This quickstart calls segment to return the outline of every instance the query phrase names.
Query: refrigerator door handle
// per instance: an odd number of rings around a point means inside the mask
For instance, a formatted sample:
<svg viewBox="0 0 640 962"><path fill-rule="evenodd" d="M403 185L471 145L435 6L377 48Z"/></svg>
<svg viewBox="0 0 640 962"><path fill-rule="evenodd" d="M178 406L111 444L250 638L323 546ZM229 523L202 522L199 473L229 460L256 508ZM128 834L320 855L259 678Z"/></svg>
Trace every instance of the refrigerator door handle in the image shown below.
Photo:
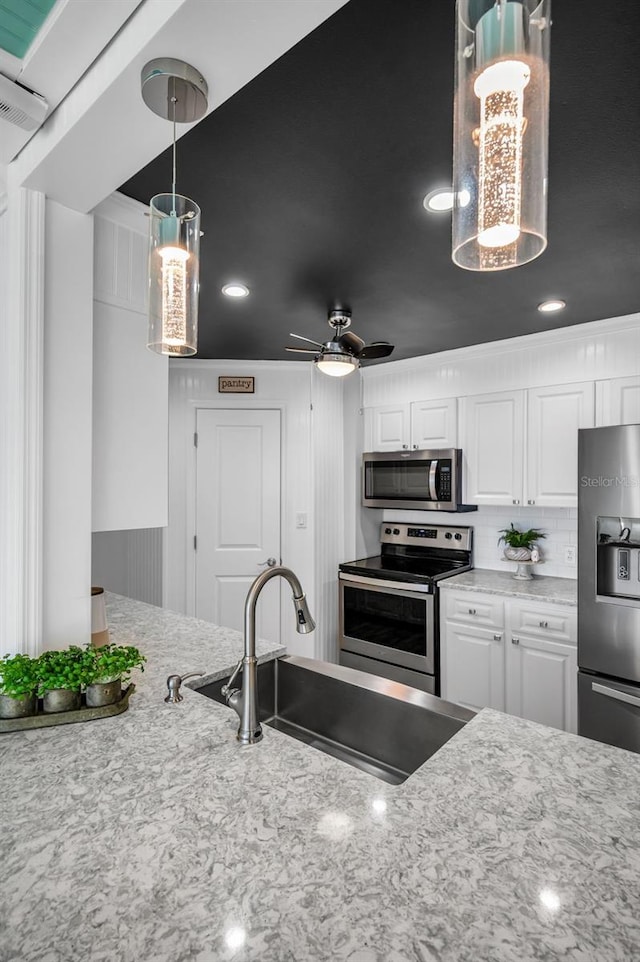
<svg viewBox="0 0 640 962"><path fill-rule="evenodd" d="M592 684L592 691L634 706L640 708L640 697L634 696L622 691L594 682Z"/></svg>

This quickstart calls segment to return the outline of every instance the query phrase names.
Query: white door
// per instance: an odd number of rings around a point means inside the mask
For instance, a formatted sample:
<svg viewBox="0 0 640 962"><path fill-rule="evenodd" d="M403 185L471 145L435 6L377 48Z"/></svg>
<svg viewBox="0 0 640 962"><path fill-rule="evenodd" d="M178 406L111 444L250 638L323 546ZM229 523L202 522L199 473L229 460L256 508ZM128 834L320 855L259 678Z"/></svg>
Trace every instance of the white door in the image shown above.
<svg viewBox="0 0 640 962"><path fill-rule="evenodd" d="M592 381L574 384L531 389L528 393L528 407L527 480L525 498L529 505L577 507L578 475L578 429L594 427L594 385Z"/></svg>
<svg viewBox="0 0 640 962"><path fill-rule="evenodd" d="M504 672L503 631L479 628L468 628L447 622L441 645L442 675L442 698L476 711L485 707L505 711L505 685Z"/></svg>
<svg viewBox="0 0 640 962"><path fill-rule="evenodd" d="M409 404L389 405L365 409L365 450L370 451L388 451L392 452L409 448Z"/></svg>
<svg viewBox="0 0 640 962"><path fill-rule="evenodd" d="M521 503L523 486L524 436L524 391L517 391L475 396L462 399L463 454L465 459L465 498L467 502L479 505L483 504L508 505Z"/></svg>
<svg viewBox="0 0 640 962"><path fill-rule="evenodd" d="M576 646L513 634L507 647L507 712L555 728L575 733L577 729L577 651Z"/></svg>
<svg viewBox="0 0 640 962"><path fill-rule="evenodd" d="M457 399L453 398L443 399L411 403L411 444L414 449L428 450L457 447Z"/></svg>
<svg viewBox="0 0 640 962"><path fill-rule="evenodd" d="M242 630L245 597L252 582L266 567L269 559L280 560L280 412L276 410L235 410L197 409L196 488L196 616L217 624ZM280 636L280 602L279 579L275 579L262 590L257 611L257 636L276 643Z"/></svg>

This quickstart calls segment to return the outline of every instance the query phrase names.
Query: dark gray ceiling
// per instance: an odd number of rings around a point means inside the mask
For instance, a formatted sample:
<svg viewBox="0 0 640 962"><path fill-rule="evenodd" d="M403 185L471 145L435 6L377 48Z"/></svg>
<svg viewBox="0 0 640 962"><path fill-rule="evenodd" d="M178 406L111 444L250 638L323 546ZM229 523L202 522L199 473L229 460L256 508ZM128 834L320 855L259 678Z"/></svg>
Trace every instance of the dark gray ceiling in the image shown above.
<svg viewBox="0 0 640 962"><path fill-rule="evenodd" d="M454 0L351 0L344 7L181 139L178 146L178 189L201 204L202 225L199 357L211 358L288 359L289 330L323 341L332 335L325 319L328 306L351 306L354 331L368 341L388 339L397 345L391 360L635 312L640 308L640 56L640 5L636 1L554 0L551 45L551 78L548 249L529 265L499 273L475 274L454 266L450 257L450 215L428 215L421 205L426 192L451 180L454 23ZM153 194L171 189L171 159L167 151L120 188L125 194L147 203ZM252 289L251 297L234 302L219 293L224 282L242 279ZM552 295L568 301L566 311L543 317L536 304Z"/></svg>

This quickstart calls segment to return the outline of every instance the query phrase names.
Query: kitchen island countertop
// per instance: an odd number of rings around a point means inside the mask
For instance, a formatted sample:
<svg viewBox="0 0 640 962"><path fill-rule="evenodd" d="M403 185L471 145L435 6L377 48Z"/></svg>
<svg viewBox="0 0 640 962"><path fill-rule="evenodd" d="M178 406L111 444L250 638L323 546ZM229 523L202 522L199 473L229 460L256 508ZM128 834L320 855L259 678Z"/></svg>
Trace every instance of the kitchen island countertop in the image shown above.
<svg viewBox="0 0 640 962"><path fill-rule="evenodd" d="M241 748L234 739L238 719L230 710L188 690L181 705L164 705L164 678L170 671L203 668L209 678L226 674L240 653L240 634L134 602L111 598L108 617L115 641L137 644L150 659L128 713L98 722L0 736L3 894L0 922L1 962L209 962L220 960L275 962L520 962L561 959L565 962L632 962L640 957L640 757L486 709L402 785L392 787L267 727L261 744ZM262 645L263 657L279 650Z"/></svg>

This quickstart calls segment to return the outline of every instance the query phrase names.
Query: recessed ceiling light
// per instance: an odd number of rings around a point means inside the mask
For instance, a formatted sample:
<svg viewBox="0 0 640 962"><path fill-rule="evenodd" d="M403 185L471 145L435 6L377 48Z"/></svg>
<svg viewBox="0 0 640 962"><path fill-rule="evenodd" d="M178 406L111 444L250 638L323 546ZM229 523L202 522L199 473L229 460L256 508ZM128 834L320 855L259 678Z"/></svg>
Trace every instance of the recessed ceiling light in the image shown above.
<svg viewBox="0 0 640 962"><path fill-rule="evenodd" d="M426 195L423 201L423 205L426 210L430 212L439 212L452 211L456 195L450 188L440 188L432 191ZM468 191L463 190L458 193L458 205L465 208L469 203L471 198Z"/></svg>
<svg viewBox="0 0 640 962"><path fill-rule="evenodd" d="M229 297L240 298L248 296L250 292L248 287L241 283L233 282L224 285L222 288L222 293Z"/></svg>
<svg viewBox="0 0 640 962"><path fill-rule="evenodd" d="M543 302L538 305L538 311L544 313L550 313L562 310L566 307L566 301L559 299L550 299Z"/></svg>

